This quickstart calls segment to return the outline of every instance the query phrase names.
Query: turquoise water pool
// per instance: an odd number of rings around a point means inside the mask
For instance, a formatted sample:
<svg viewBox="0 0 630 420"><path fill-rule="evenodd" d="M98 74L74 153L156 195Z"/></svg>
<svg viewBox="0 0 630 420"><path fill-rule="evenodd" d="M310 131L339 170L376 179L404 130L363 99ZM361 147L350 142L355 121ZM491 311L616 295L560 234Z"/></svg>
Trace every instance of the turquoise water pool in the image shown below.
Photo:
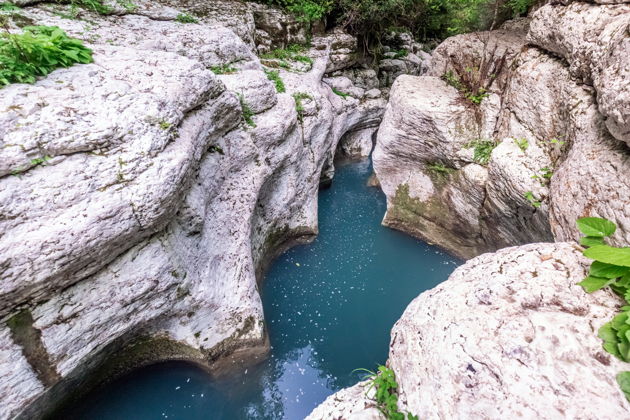
<svg viewBox="0 0 630 420"><path fill-rule="evenodd" d="M272 349L269 359L257 366L234 374L229 381L215 382L201 369L184 363L165 363L138 370L94 392L70 413L63 414L73 419L131 419L138 420L161 419L301 419L333 392L357 382L361 375L352 371L357 368L373 368L387 359L390 330L409 302L419 294L446 279L459 262L437 248L380 225L386 207L385 198L380 190L365 186L372 169L369 161L339 166L332 187L320 192L319 203L320 234L313 243L291 249L274 262L265 279L262 294Z"/></svg>

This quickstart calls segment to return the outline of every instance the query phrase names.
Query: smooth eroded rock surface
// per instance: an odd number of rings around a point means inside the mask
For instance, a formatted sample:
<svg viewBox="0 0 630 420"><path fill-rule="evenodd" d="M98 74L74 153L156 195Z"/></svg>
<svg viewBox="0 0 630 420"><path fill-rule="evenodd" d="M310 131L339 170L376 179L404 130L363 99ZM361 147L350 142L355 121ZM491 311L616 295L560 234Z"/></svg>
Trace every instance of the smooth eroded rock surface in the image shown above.
<svg viewBox="0 0 630 420"><path fill-rule="evenodd" d="M474 258L456 270L447 281L421 295L410 304L392 331L388 364L395 371L399 388L399 407L425 419L512 418L535 418L618 419L627 417L630 406L615 380L616 373L625 369L624 364L605 352L595 331L616 314L621 301L608 290L587 294L576 284L585 276L588 263L574 244L569 243L545 244L541 243L509 248ZM315 418L350 418L348 408L365 404L357 386L337 393L314 411ZM343 415L334 417L341 410Z"/></svg>

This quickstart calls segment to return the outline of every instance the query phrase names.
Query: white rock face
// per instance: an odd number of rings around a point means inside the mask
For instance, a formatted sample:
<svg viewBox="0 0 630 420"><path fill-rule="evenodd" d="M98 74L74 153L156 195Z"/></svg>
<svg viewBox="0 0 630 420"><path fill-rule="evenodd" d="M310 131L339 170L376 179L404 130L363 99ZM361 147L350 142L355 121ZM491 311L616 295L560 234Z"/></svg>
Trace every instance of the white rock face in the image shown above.
<svg viewBox="0 0 630 420"><path fill-rule="evenodd" d="M389 202L384 224L436 243L464 258L512 245L541 241L578 239L575 219L586 216L608 217L620 227L613 240L617 245L630 243L630 183L624 174L630 171L630 153L620 140L625 142L629 115L630 81L627 64L630 48L627 33L630 15L627 4L601 5L574 2L568 5L549 4L536 11L530 20L520 20L496 31L462 35L450 38L435 50L427 77L402 76L393 87L374 151L374 168ZM495 74L480 105L474 105L460 92L435 77L450 73L460 76L480 67L479 75ZM499 145L487 154L487 163L465 170L475 162L474 149L466 146L480 141ZM525 39L535 46L524 46Z"/></svg>
<svg viewBox="0 0 630 420"><path fill-rule="evenodd" d="M72 389L88 388L104 372L98 370L104 361L114 360L116 372L150 361L179 358L201 362L220 374L230 364L253 363L267 352L268 345L257 281L270 257L283 242L317 233L317 194L320 177L332 177L334 153L343 134L374 131L382 116L386 101L379 95L357 98L337 96L322 80L335 55L342 57L348 36L337 33L313 40L321 49L306 52L315 60L311 70L304 73L279 70L287 91L279 95L254 53L247 33L239 36L221 24L220 15L206 15L197 25L173 22L179 12L197 10L183 2L164 6L155 2L128 15L104 17L80 11L90 21L62 19L54 13L66 6L48 5L25 8L21 12L39 24L60 26L70 35L83 39L94 51L94 63L58 70L33 85L12 85L3 89L0 104L6 111L0 118L0 312L3 318L0 328L0 418L41 416ZM293 93L302 93L304 111L298 116ZM243 119L244 109L251 111L251 122ZM248 9L232 21L250 16Z"/></svg>
<svg viewBox="0 0 630 420"><path fill-rule="evenodd" d="M615 315L621 301L608 291L586 294L576 283L585 276L588 263L574 245L567 243L526 245L479 256L457 269L446 282L422 294L410 304L392 331L388 364L395 371L399 388L399 407L425 419L516 418L539 418L612 419L627 418L630 406L615 381L615 376L625 365L605 352L596 330ZM339 411L366 404L357 385L334 395L313 412L312 418L350 418L346 415L336 416Z"/></svg>

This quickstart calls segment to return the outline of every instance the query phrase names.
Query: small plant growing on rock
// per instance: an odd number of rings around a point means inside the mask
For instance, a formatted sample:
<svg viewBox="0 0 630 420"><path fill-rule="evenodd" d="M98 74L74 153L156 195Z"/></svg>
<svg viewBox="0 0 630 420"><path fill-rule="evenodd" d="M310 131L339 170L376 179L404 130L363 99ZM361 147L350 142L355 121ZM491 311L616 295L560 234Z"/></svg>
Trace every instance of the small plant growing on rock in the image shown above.
<svg viewBox="0 0 630 420"><path fill-rule="evenodd" d="M492 140L484 139L477 139L468 143L463 147L468 148L474 148L473 160L477 163L481 165L487 165L490 159L492 152L496 147L498 143Z"/></svg>
<svg viewBox="0 0 630 420"><path fill-rule="evenodd" d="M191 15L186 13L181 13L177 15L175 21L184 24L193 24L198 23L198 19Z"/></svg>
<svg viewBox="0 0 630 420"><path fill-rule="evenodd" d="M211 65L210 70L214 73L218 75L227 74L232 74L237 72L237 69L229 64L220 64L222 65L212 66Z"/></svg>
<svg viewBox="0 0 630 420"><path fill-rule="evenodd" d="M296 44L292 44L283 49L276 49L262 55L261 58L269 60L278 60L276 63L279 67L290 68L288 61L299 62L306 64L311 67L314 61L309 57L303 54L307 49L307 46ZM272 66L272 62L266 61L262 64Z"/></svg>
<svg viewBox="0 0 630 420"><path fill-rule="evenodd" d="M441 163L439 162L434 162L432 163L428 163L426 166L430 171L439 175L448 175L455 171L455 169L447 167Z"/></svg>
<svg viewBox="0 0 630 420"><path fill-rule="evenodd" d="M397 393L398 385L396 381L394 370L382 365L375 372L365 369L358 369L355 371L362 371L368 373L363 379L369 379L371 383L368 389L368 393L375 388L375 397L378 410L389 420L418 420L417 416L399 411L398 406L398 397Z"/></svg>
<svg viewBox="0 0 630 420"><path fill-rule="evenodd" d="M248 126L255 128L256 126L255 121L254 123L253 117L254 113L242 94L238 94L241 106L243 119Z"/></svg>
<svg viewBox="0 0 630 420"><path fill-rule="evenodd" d="M269 70L265 69L265 75L266 73L268 79L274 83L276 90L278 93L282 93L286 92L286 88L278 70Z"/></svg>
<svg viewBox="0 0 630 420"><path fill-rule="evenodd" d="M587 277L578 283L588 294L609 286L612 291L625 300L626 305L621 308L621 312L599 329L598 335L604 342L603 347L606 351L624 362L630 362L630 247L613 247L606 244L605 239L615 233L616 225L612 222L603 218L591 217L586 217L577 220L578 229L586 236L581 239L580 243L588 248L583 251L584 256L593 260ZM630 370L618 374L616 379L626 397L630 402Z"/></svg>
<svg viewBox="0 0 630 420"><path fill-rule="evenodd" d="M533 207L537 208L541 207L541 201L537 200L534 195L532 191L527 191L524 195L525 199L529 201L529 202Z"/></svg>
<svg viewBox="0 0 630 420"><path fill-rule="evenodd" d="M333 93L341 97L345 100L347 97L352 96L339 90L333 87L330 89L332 89Z"/></svg>
<svg viewBox="0 0 630 420"><path fill-rule="evenodd" d="M524 152L528 149L529 145L529 143L527 139L525 138L521 138L519 139L514 139L515 144L519 147L522 152Z"/></svg>
<svg viewBox="0 0 630 420"><path fill-rule="evenodd" d="M303 92L298 92L293 94L293 99L294 97L296 111L298 115L298 119L302 124L305 108L304 110L303 101L303 100L307 99L310 100L314 99L308 94Z"/></svg>
<svg viewBox="0 0 630 420"><path fill-rule="evenodd" d="M545 186L549 184L549 182L553 175L553 170L548 167L543 167L538 174L533 175L531 179L535 179L539 180L542 185Z"/></svg>

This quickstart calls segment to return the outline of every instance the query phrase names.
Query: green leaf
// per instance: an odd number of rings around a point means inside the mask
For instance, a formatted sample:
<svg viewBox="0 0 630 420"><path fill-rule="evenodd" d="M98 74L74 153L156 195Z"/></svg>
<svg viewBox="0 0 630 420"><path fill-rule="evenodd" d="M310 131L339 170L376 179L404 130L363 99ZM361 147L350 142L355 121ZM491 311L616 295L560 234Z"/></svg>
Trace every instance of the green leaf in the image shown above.
<svg viewBox="0 0 630 420"><path fill-rule="evenodd" d="M614 265L626 267L630 267L630 248L617 248L606 245L598 245L587 249L584 251L584 255L589 258L602 262Z"/></svg>
<svg viewBox="0 0 630 420"><path fill-rule="evenodd" d="M587 237L582 237L580 240L580 244L586 246L590 246L603 245L605 244L603 238L601 237L589 236L585 236Z"/></svg>
<svg viewBox="0 0 630 420"><path fill-rule="evenodd" d="M624 372L620 372L616 377L616 379L627 400L630 401L630 371L626 371Z"/></svg>
<svg viewBox="0 0 630 420"><path fill-rule="evenodd" d="M612 283L614 279L613 280L606 278L595 277L590 275L578 283L584 290L585 292L590 293L594 292L603 288L607 286Z"/></svg>
<svg viewBox="0 0 630 420"><path fill-rule="evenodd" d="M605 323L598 331L598 337L605 341L606 342L612 342L616 341L617 337L615 331L610 324L611 323Z"/></svg>
<svg viewBox="0 0 630 420"><path fill-rule="evenodd" d="M588 236L599 237L604 237L612 235L616 229L616 225L612 222L606 219L594 217L585 217L577 220L578 229L584 234Z"/></svg>
<svg viewBox="0 0 630 420"><path fill-rule="evenodd" d="M623 276L630 272L630 267L624 267L616 265L609 264L598 261L594 261L591 266L589 276L611 279L615 279Z"/></svg>

